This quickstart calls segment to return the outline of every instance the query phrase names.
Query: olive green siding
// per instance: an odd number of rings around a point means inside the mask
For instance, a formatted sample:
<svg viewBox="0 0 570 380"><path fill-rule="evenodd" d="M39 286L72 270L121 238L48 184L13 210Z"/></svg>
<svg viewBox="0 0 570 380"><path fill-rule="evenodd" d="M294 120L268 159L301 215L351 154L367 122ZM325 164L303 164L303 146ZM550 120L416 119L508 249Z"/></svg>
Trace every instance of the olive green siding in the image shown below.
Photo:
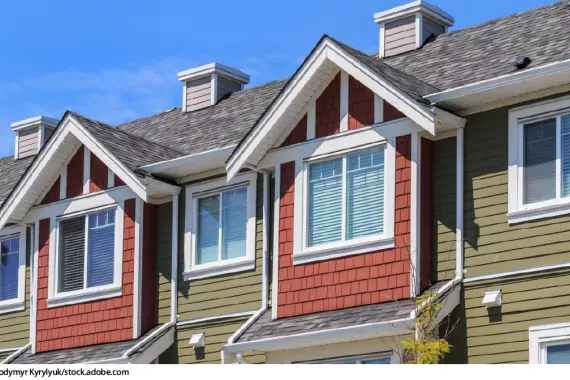
<svg viewBox="0 0 570 380"><path fill-rule="evenodd" d="M262 176L258 176L257 189L256 261L254 270L189 281L184 281L182 273L184 269L184 247L185 195L183 190L180 195L179 223L178 304L178 321L182 322L199 318L215 317L233 313L255 311L261 309L262 281L263 196L263 185ZM219 362L222 343L227 341L249 317L219 320L197 325L178 326L178 342L176 355L171 354L170 359L177 355L177 362L186 363ZM170 318L170 291L172 203L159 206L158 212L158 257L159 287L159 323L167 323ZM205 358L188 345L192 331L205 332L206 339Z"/></svg>
<svg viewBox="0 0 570 380"><path fill-rule="evenodd" d="M436 272L438 281L449 280L455 276L456 238L456 138L449 138L436 141L434 147L434 163L435 167L434 176L435 228L437 232L435 240L435 251L437 255Z"/></svg>

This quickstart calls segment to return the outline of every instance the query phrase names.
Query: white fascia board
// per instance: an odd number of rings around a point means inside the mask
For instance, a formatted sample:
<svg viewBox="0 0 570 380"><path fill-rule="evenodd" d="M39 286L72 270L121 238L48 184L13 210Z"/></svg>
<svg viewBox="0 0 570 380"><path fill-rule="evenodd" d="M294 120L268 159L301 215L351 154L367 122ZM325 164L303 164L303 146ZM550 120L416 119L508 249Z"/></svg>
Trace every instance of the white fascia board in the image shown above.
<svg viewBox="0 0 570 380"><path fill-rule="evenodd" d="M199 67L183 71L178 73L178 80L183 82L202 77L215 73L228 78L236 81L240 83L245 84L249 83L250 76L243 72L234 68L218 63L214 62Z"/></svg>
<svg viewBox="0 0 570 380"><path fill-rule="evenodd" d="M42 116L38 116L19 121L11 124L11 129L14 131L18 131L37 126L41 124L54 128L58 125L59 121L58 119Z"/></svg>
<svg viewBox="0 0 570 380"><path fill-rule="evenodd" d="M253 350L258 351L275 351L323 345L337 343L349 342L382 337L403 335L414 331L415 327L415 318L405 318L402 319L341 328L324 330L300 334L270 338L247 342L240 342L232 344L228 344L224 346L225 352L233 353Z"/></svg>
<svg viewBox="0 0 570 380"><path fill-rule="evenodd" d="M406 94L392 85L366 66L345 52L329 38L325 38L321 44L295 75L271 108L267 111L251 132L230 158L226 166L229 178L235 176L245 165L248 159L255 151L291 103L298 95L313 75L325 61L330 61L362 83L379 96L391 104L432 135L436 135L436 118L434 112L424 108ZM266 151L257 153L264 156Z"/></svg>
<svg viewBox="0 0 570 380"><path fill-rule="evenodd" d="M447 26L452 26L454 23L454 17L440 8L423 0L418 0L407 4L374 14L374 21L378 24L387 22L412 15L418 12L422 12Z"/></svg>
<svg viewBox="0 0 570 380"><path fill-rule="evenodd" d="M509 86L533 79L545 76L558 74L565 72L570 71L570 59L558 62L549 64L534 68L527 69L514 73L500 76L490 79L474 83L461 86L436 93L424 96L425 99L429 100L432 104L436 104L451 100L454 100L487 91L501 88Z"/></svg>
<svg viewBox="0 0 570 380"><path fill-rule="evenodd" d="M140 168L146 172L153 174L159 174L174 179L222 167L224 167L225 163L237 145L237 144L227 146L181 157L144 166Z"/></svg>

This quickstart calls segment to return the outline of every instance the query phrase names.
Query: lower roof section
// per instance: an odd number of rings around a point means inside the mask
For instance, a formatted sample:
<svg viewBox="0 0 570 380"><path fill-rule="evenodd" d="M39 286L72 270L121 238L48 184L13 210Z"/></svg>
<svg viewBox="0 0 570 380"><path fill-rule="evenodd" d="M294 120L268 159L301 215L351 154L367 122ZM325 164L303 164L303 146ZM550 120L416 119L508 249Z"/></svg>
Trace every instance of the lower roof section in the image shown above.
<svg viewBox="0 0 570 380"><path fill-rule="evenodd" d="M158 331L165 325L160 325L155 327L137 339L125 341L74 348L32 354L30 347L6 364L58 364L103 363L149 363L153 360L174 342L174 326ZM146 340L146 342L129 355L126 355L133 347Z"/></svg>

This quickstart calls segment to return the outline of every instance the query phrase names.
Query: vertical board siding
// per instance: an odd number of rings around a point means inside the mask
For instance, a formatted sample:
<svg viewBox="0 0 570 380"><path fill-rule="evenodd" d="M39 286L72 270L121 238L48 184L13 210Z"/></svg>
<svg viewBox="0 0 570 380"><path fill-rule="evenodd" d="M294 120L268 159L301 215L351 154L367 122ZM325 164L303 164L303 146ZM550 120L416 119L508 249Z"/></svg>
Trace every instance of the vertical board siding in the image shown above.
<svg viewBox="0 0 570 380"><path fill-rule="evenodd" d="M453 279L455 271L456 241L456 137L434 141L434 213L435 217L434 221L435 237L434 247L437 260L436 269L436 279L440 281Z"/></svg>
<svg viewBox="0 0 570 380"><path fill-rule="evenodd" d="M286 317L389 301L410 297L410 269L409 252L411 167L410 160L411 136L397 137L396 150L395 230L395 248L341 258L294 266L292 262L293 246L295 162L281 164L279 239L279 274L278 317Z"/></svg>
<svg viewBox="0 0 570 380"><path fill-rule="evenodd" d="M283 147L295 144L306 141L307 135L307 114L301 119L297 125L281 145Z"/></svg>
<svg viewBox="0 0 570 380"><path fill-rule="evenodd" d="M434 271L434 200L434 187L433 174L434 170L433 157L434 142L424 138L420 138L421 142L420 203L420 282L420 286L422 290L433 284L435 280Z"/></svg>
<svg viewBox="0 0 570 380"><path fill-rule="evenodd" d="M408 51L415 50L416 46L416 26L415 15L412 16L386 23L385 25L384 56L387 57L403 53Z"/></svg>
<svg viewBox="0 0 570 380"><path fill-rule="evenodd" d="M39 147L39 128L33 128L32 129L24 130L19 132L18 147L18 157L21 158L32 156L38 153Z"/></svg>
<svg viewBox="0 0 570 380"><path fill-rule="evenodd" d="M185 188L180 194L179 222L178 303L178 321L184 321L207 317L214 317L237 312L257 311L261 306L262 283L263 193L263 178L259 174L257 185L256 258L254 270L190 281L184 281L182 274L184 270L184 254ZM206 334L205 358L187 345L192 331L197 331L197 325L178 328L177 343L173 349L176 353L169 357L168 362L177 360L181 363L197 363L220 362L220 348L229 338L248 318L231 319L208 323L198 329ZM158 248L157 269L159 298L158 303L159 323L167 323L170 319L170 294L172 210L172 202L158 206L157 222L158 226L157 244ZM257 353L258 358L264 357ZM264 360L252 358L258 361Z"/></svg>
<svg viewBox="0 0 570 380"><path fill-rule="evenodd" d="M95 192L108 189L108 168L95 154L91 153L90 164L90 169L89 192Z"/></svg>
<svg viewBox="0 0 570 380"><path fill-rule="evenodd" d="M143 334L157 324L157 254L157 206L145 202L143 214L144 219L143 224L143 248L142 288L141 334Z"/></svg>
<svg viewBox="0 0 570 380"><path fill-rule="evenodd" d="M83 189L84 153L84 148L85 147L81 146L76 153L72 158L68 164L67 169L67 174L66 197L68 198L72 198L83 194Z"/></svg>
<svg viewBox="0 0 570 380"><path fill-rule="evenodd" d="M221 99L221 98L230 93L236 92L241 90L241 84L229 79L223 78L225 77L218 76L218 81L217 101Z"/></svg>
<svg viewBox="0 0 570 380"><path fill-rule="evenodd" d="M124 213L124 234L122 270L122 295L118 297L66 306L47 308L48 284L50 233L50 219L40 220L39 236L38 291L36 338L36 351L40 352L127 340L132 339L133 313L134 252L135 199L125 200Z"/></svg>
<svg viewBox="0 0 570 380"><path fill-rule="evenodd" d="M319 97L316 101L316 137L318 138L332 135L340 132L340 73L338 73Z"/></svg>
<svg viewBox="0 0 570 380"><path fill-rule="evenodd" d="M423 18L423 39L422 43L432 36L432 35L436 37L444 33L445 33L445 26L429 18L424 15Z"/></svg>
<svg viewBox="0 0 570 380"><path fill-rule="evenodd" d="M210 75L206 77L197 79L186 82L186 111L191 111L207 107L211 105L211 80Z"/></svg>
<svg viewBox="0 0 570 380"><path fill-rule="evenodd" d="M349 100L348 129L353 130L374 124L374 93L360 82L351 76L349 76Z"/></svg>
<svg viewBox="0 0 570 380"><path fill-rule="evenodd" d="M384 122L392 121L393 120L406 117L406 115L401 112L389 103L387 101L383 101L383 110Z"/></svg>

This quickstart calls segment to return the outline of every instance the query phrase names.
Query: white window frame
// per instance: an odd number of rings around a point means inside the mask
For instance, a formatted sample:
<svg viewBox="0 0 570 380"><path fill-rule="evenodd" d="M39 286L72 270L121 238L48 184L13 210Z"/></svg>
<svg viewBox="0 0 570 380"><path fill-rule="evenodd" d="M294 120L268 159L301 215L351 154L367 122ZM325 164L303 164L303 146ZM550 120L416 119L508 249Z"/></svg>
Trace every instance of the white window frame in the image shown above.
<svg viewBox="0 0 570 380"><path fill-rule="evenodd" d="M48 308L90 301L107 298L117 297L122 295L122 276L124 213L124 199L115 203L50 218L50 252L48 294L47 304ZM84 217L86 232L85 238L84 285L85 287L87 274L88 224L88 215L95 212L109 210L116 209L115 220L114 264L114 280L112 284L88 288L65 292L59 292L59 273L60 241L60 222L66 220L73 218Z"/></svg>
<svg viewBox="0 0 570 380"><path fill-rule="evenodd" d="M537 103L526 106L514 108L509 111L509 143L508 152L509 156L508 179L508 211L507 216L509 224L512 224L570 214L570 197L563 198L561 194L562 189L561 156L561 115L570 114L570 97L566 96L561 98ZM548 200L524 205L524 185L523 181L524 165L524 135L523 131L524 125L538 121L555 118L557 122L556 133L557 144L556 153L556 199Z"/></svg>
<svg viewBox="0 0 570 380"><path fill-rule="evenodd" d="M256 211L257 183L257 172L251 172L242 175L238 175L228 182L226 177L219 179L186 186L186 198L184 248L184 280L186 281L251 270L255 268ZM220 260L215 262L203 264L196 264L197 240L196 236L198 223L197 218L197 203L199 198L220 194L226 190L247 187L247 214L246 237L246 256L227 260Z"/></svg>
<svg viewBox="0 0 570 380"><path fill-rule="evenodd" d="M26 254L27 250L26 241L26 226L22 226L18 225L4 228L0 232L0 241L5 240L12 239L19 236L19 256L18 279L18 297L13 299L0 301L0 314L8 313L12 312L25 310L25 293L26 271Z"/></svg>
<svg viewBox="0 0 570 380"><path fill-rule="evenodd" d="M392 359L393 355L393 352L385 352L381 353L369 354L354 355L344 356L307 361L293 363L296 364L340 364L347 361L357 361L353 364L363 364L362 361L373 360L388 359L390 364L394 364Z"/></svg>
<svg viewBox="0 0 570 380"><path fill-rule="evenodd" d="M371 144L335 152L331 154L310 157L296 162L295 168L296 172L295 189L302 189L302 191L295 191L294 210L294 220L299 220L303 222L294 224L294 246L293 261L294 265L331 259L345 256L392 248L394 247L394 229L396 152L395 145L396 139L392 138L379 143ZM350 240L346 240L308 247L308 198L309 166L314 163L323 162L340 158L356 152L372 149L381 146L385 146L384 155L384 230L382 234ZM343 178L343 199L346 199L346 180ZM346 208L343 202L343 221L345 218ZM346 167L342 173L346 176Z"/></svg>
<svg viewBox="0 0 570 380"><path fill-rule="evenodd" d="M547 347L552 346L570 343L570 323L560 323L556 324L543 325L535 326L531 326L529 329L529 364L546 364L547 354Z"/></svg>

